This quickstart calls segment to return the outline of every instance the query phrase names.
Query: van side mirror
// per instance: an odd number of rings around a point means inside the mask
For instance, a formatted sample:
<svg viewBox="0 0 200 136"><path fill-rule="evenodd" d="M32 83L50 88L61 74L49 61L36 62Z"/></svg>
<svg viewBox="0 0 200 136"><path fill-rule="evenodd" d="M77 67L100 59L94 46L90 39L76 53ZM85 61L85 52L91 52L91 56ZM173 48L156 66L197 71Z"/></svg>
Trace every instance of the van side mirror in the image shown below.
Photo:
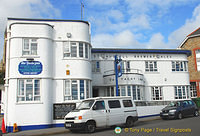
<svg viewBox="0 0 200 136"><path fill-rule="evenodd" d="M95 104L92 109L95 110L97 109L97 105Z"/></svg>

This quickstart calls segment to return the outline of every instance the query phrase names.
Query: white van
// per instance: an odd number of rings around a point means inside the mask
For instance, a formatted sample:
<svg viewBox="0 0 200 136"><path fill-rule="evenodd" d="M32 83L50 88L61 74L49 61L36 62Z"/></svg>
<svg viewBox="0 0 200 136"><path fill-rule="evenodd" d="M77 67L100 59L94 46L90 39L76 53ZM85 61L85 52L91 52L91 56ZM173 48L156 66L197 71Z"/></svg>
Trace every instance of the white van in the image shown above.
<svg viewBox="0 0 200 136"><path fill-rule="evenodd" d="M125 124L128 128L134 125L134 122L138 120L138 116L137 112L136 107L132 99L132 97L95 97L97 98L93 98L87 99L81 102L79 106L74 110L70 112L66 115L64 119L65 121L65 128L69 129L73 131L77 129L84 129L88 132L90 133L94 132L96 128L101 127L107 127L112 126L121 125Z"/></svg>

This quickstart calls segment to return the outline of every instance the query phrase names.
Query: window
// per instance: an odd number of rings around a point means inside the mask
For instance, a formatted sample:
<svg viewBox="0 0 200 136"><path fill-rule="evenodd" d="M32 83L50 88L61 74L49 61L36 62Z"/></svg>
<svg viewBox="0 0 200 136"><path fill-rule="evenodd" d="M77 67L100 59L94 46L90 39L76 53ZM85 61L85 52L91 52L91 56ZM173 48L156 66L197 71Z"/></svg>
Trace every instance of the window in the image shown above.
<svg viewBox="0 0 200 136"><path fill-rule="evenodd" d="M196 57L197 71L200 71L200 49L196 49L198 50L195 50Z"/></svg>
<svg viewBox="0 0 200 136"><path fill-rule="evenodd" d="M130 61L127 61L126 64L126 71L129 72L130 72L131 68L130 70Z"/></svg>
<svg viewBox="0 0 200 136"><path fill-rule="evenodd" d="M77 57L77 47L76 43L72 42L71 45L71 57Z"/></svg>
<svg viewBox="0 0 200 136"><path fill-rule="evenodd" d="M120 96L126 96L126 90L125 86L121 86L121 89Z"/></svg>
<svg viewBox="0 0 200 136"><path fill-rule="evenodd" d="M123 103L124 107L133 107L132 101L130 100L123 100Z"/></svg>
<svg viewBox="0 0 200 136"><path fill-rule="evenodd" d="M183 61L172 61L172 71L187 71L187 62Z"/></svg>
<svg viewBox="0 0 200 136"><path fill-rule="evenodd" d="M83 57L83 43L79 43L79 57Z"/></svg>
<svg viewBox="0 0 200 136"><path fill-rule="evenodd" d="M80 80L80 99L84 99L84 80Z"/></svg>
<svg viewBox="0 0 200 136"><path fill-rule="evenodd" d="M162 87L152 87L152 100L162 100L163 98L162 91Z"/></svg>
<svg viewBox="0 0 200 136"><path fill-rule="evenodd" d="M104 101L97 101L94 106L95 107L97 108L94 110L101 110L105 109L105 105Z"/></svg>
<svg viewBox="0 0 200 136"><path fill-rule="evenodd" d="M37 39L24 39L23 42L23 46L22 55L37 55L37 48L38 42L37 44Z"/></svg>
<svg viewBox="0 0 200 136"><path fill-rule="evenodd" d="M88 58L88 44L85 44L85 58Z"/></svg>
<svg viewBox="0 0 200 136"><path fill-rule="evenodd" d="M110 100L112 101L108 101L109 108L120 108L121 106L119 100Z"/></svg>
<svg viewBox="0 0 200 136"><path fill-rule="evenodd" d="M71 80L68 79L64 80L64 98L65 102L67 100L80 100L78 99L82 100L86 98L89 98L90 88L90 81L88 80Z"/></svg>
<svg viewBox="0 0 200 136"><path fill-rule="evenodd" d="M72 88L72 100L78 100L78 93L77 80L72 80L71 86Z"/></svg>
<svg viewBox="0 0 200 136"><path fill-rule="evenodd" d="M131 96L131 86L127 86L128 97L129 96Z"/></svg>
<svg viewBox="0 0 200 136"><path fill-rule="evenodd" d="M96 73L100 72L100 62L98 61L93 61L92 64L92 72Z"/></svg>
<svg viewBox="0 0 200 136"><path fill-rule="evenodd" d="M186 99L186 97L189 98L189 93L188 95L189 91L188 86L175 86L175 99Z"/></svg>
<svg viewBox="0 0 200 136"><path fill-rule="evenodd" d="M63 42L63 57L66 58L72 57L81 58L86 58L88 59L90 55L91 49L90 50L90 45L84 42Z"/></svg>
<svg viewBox="0 0 200 136"><path fill-rule="evenodd" d="M71 89L70 81L71 80L65 80L64 94L64 100L71 100L71 90L70 87Z"/></svg>
<svg viewBox="0 0 200 136"><path fill-rule="evenodd" d="M63 53L64 57L70 57L70 47L69 42L63 42Z"/></svg>
<svg viewBox="0 0 200 136"><path fill-rule="evenodd" d="M197 97L196 83L195 82L191 82L190 85L190 91L191 97Z"/></svg>
<svg viewBox="0 0 200 136"><path fill-rule="evenodd" d="M17 100L18 102L23 101L40 101L40 80L34 79L21 79L19 80L18 81L18 87L19 85L18 89Z"/></svg>
<svg viewBox="0 0 200 136"><path fill-rule="evenodd" d="M142 93L143 91L142 86L133 85L132 88L132 92L133 100L142 100L141 95L142 97Z"/></svg>
<svg viewBox="0 0 200 136"><path fill-rule="evenodd" d="M145 71L150 72L154 72L158 71L157 68L157 62L155 61L146 61L145 64Z"/></svg>

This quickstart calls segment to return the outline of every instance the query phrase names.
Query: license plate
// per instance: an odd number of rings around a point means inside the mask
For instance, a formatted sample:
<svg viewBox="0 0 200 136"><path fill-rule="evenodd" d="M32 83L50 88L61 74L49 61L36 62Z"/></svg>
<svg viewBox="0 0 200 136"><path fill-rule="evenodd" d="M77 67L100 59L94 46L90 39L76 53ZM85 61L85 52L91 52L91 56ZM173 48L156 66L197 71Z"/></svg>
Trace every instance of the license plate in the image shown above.
<svg viewBox="0 0 200 136"><path fill-rule="evenodd" d="M164 113L161 115L165 116L168 116L168 113Z"/></svg>
<svg viewBox="0 0 200 136"><path fill-rule="evenodd" d="M65 124L66 127L71 127L71 124Z"/></svg>

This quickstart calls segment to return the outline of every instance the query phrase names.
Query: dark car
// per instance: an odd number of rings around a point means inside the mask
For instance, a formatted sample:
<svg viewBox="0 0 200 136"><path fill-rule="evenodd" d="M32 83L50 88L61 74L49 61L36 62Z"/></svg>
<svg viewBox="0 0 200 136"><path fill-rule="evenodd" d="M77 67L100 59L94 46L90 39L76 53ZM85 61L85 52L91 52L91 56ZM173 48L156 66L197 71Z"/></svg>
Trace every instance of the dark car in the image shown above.
<svg viewBox="0 0 200 136"><path fill-rule="evenodd" d="M199 112L197 107L195 103L191 100L184 100L180 101L176 101L172 102L167 106L161 110L160 115L161 118L164 119L172 119L170 118L178 119L182 119L184 117L193 115L194 116L199 116Z"/></svg>

